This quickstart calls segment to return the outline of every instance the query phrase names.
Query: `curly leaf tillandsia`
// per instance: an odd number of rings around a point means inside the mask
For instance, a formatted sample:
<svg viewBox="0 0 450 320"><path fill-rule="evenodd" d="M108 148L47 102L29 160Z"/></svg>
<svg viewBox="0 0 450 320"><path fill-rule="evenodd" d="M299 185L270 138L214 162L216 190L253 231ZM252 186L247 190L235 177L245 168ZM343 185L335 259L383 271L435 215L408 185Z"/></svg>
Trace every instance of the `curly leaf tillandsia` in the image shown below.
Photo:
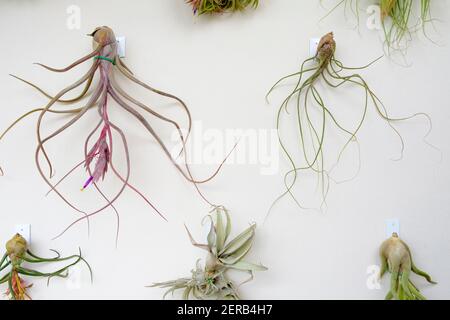
<svg viewBox="0 0 450 320"><path fill-rule="evenodd" d="M318 182L321 192L322 205L324 205L329 190L330 180L333 180L330 174L339 162L344 152L352 142L358 142L357 135L365 121L369 106L372 103L379 117L385 121L399 138L401 145L401 154L398 160L402 157L404 149L404 142L398 130L394 127L393 123L419 116L425 116L430 124L430 130L425 137L431 132L431 119L427 114L417 113L409 117L395 118L390 116L382 102L375 94L361 75L357 73L343 74L344 71L353 71L367 68L379 59L363 67L348 67L335 58L336 44L333 33L329 33L321 38L316 55L304 61L301 66L300 71L281 78L269 91L268 96L282 81L296 77L294 89L284 100L278 110L276 123L281 147L289 162L291 169L285 175L284 181L286 189L275 201L273 206L286 195L290 195L300 208L305 208L295 197L293 190L299 177L299 172L311 171L318 174ZM344 85L351 85L361 89L364 94L364 99L361 103L360 116L355 120L353 128L346 128L341 122L329 105L322 97L320 84L322 79L326 89L336 92L339 88L345 89ZM284 109L289 116L289 107L292 100L295 108L294 115L299 138L300 152L300 160L296 159L292 153L291 147L287 145L287 140L281 133ZM334 165L329 168L325 166L324 150L327 142L328 124L329 122L336 127L338 133L342 133L346 138L345 142L342 147L335 143L333 147L339 147Z"/></svg>
<svg viewBox="0 0 450 320"><path fill-rule="evenodd" d="M0 279L0 284L8 283L8 288L5 294L12 300L29 300L31 298L27 291L32 285L25 282L21 276L41 278L47 278L49 283L50 279L54 277L65 278L68 276L68 270L79 263L84 262L88 267L92 282L92 271L90 266L81 255L81 249L78 255L74 255L66 257L61 257L57 251L51 250L57 255L52 258L42 258L31 252L25 239L19 234L17 234L6 243L6 252L3 256L0 262L0 273L4 270L9 270ZM31 268L23 266L23 264L45 264L66 262L73 261L68 264L52 272L41 272Z"/></svg>
<svg viewBox="0 0 450 320"><path fill-rule="evenodd" d="M398 234L394 233L391 238L387 239L382 245L380 249L381 264L380 279L387 271L391 273L390 290L386 296L387 300L395 299L400 300L427 300L420 292L410 279L411 274L414 273L425 278L430 284L436 284L427 273L417 268L413 262L411 252L407 244L399 238Z"/></svg>
<svg viewBox="0 0 450 320"><path fill-rule="evenodd" d="M228 241L231 230L231 223L228 211L222 206L214 207L213 214L207 216L211 221L211 227L207 239L207 244L200 244L195 241L187 228L186 229L193 245L199 248L206 250L208 254L203 267L198 260L196 268L192 272L191 278L183 278L172 281L153 284L151 287L169 288L163 297L178 290L183 290L183 299L188 300L191 296L199 300L210 299L228 299L235 300L240 299L237 288L227 276L227 271L232 270L244 271L250 273L250 278L243 283L253 280L253 273L257 271L265 271L267 268L259 264L250 263L243 260L250 250L253 244L255 234L256 224L252 225L232 240Z"/></svg>
<svg viewBox="0 0 450 320"><path fill-rule="evenodd" d="M85 215L75 221L66 229L62 233L78 222L86 219L89 225L88 218L108 208L112 208L117 215L117 234L119 229L119 216L114 204L127 187L131 189L158 213L162 216L159 210L135 187L130 183L131 165L127 139L124 132L109 118L110 100L114 101L119 107L137 121L159 145L172 163L185 179L193 184L200 195L208 204L212 205L203 195L200 191L198 185L209 181L216 176L226 159L222 163L212 175L202 180L194 179L187 161L186 142L190 134L192 122L190 112L184 101L173 95L154 88L137 79L118 55L116 38L112 29L106 26L95 28L93 33L88 36L93 36L94 51L63 69L57 69L40 64L37 64L53 72L66 72L87 61L93 61L92 65L87 73L80 79L54 96L50 95L36 85L18 77L13 76L31 86L51 100L45 107L34 109L21 116L0 136L0 141L8 131L23 119L34 113L39 113L37 124L37 138L38 144L35 154L35 161L40 174L50 188L50 192L54 192L73 209ZM45 145L73 125L94 108L100 117L98 122L87 135L84 145L84 158L55 184L50 181L54 173L53 166L47 153ZM98 209L89 213L82 210L70 202L57 188L59 184L77 169L83 166L87 169L88 176L81 189L83 190L92 184L106 203ZM178 104L187 116L188 128L186 135L182 130L180 125L174 120L161 114L128 94L118 83L116 79L116 72L127 80ZM172 156L166 144L146 118L146 116L151 116L175 129L182 144L182 149L177 160ZM72 117L62 127L45 137L42 133L43 120L49 113ZM104 178L109 169L121 182L120 190L110 199L99 189L98 182ZM125 174L119 172L114 165L113 156L113 133L119 135L123 148L126 161L126 170ZM69 105L74 105L85 98L89 100L76 108L62 110L53 108L57 102ZM84 83L84 88L80 94L74 98L68 99L62 99L65 95ZM49 179L45 174L40 162L42 155L49 168ZM91 93L89 91L95 74L99 74L99 80ZM90 142L96 134L96 142Z"/></svg>
<svg viewBox="0 0 450 320"><path fill-rule="evenodd" d="M257 8L260 0L186 0L193 8L194 14L202 15L203 14L211 14L227 12L241 11L249 7Z"/></svg>

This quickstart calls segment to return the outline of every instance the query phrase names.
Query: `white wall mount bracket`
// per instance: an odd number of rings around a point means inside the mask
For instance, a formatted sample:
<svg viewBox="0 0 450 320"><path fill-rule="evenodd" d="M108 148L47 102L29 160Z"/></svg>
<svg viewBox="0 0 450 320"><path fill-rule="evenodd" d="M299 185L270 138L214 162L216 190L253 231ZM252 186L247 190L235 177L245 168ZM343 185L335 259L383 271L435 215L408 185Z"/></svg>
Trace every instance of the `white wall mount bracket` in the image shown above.
<svg viewBox="0 0 450 320"><path fill-rule="evenodd" d="M118 46L118 54L120 58L125 58L126 52L126 40L125 36L117 36L116 38Z"/></svg>
<svg viewBox="0 0 450 320"><path fill-rule="evenodd" d="M400 237L400 220L395 218L391 219L387 219L386 222L386 235L389 239L391 237L393 233L397 233Z"/></svg>
<svg viewBox="0 0 450 320"><path fill-rule="evenodd" d="M27 241L28 245L31 243L31 224L19 224L15 226L14 230L14 234L19 234Z"/></svg>
<svg viewBox="0 0 450 320"><path fill-rule="evenodd" d="M311 38L310 40L310 44L309 48L310 52L310 56L313 57L316 55L318 46L320 42L320 38Z"/></svg>

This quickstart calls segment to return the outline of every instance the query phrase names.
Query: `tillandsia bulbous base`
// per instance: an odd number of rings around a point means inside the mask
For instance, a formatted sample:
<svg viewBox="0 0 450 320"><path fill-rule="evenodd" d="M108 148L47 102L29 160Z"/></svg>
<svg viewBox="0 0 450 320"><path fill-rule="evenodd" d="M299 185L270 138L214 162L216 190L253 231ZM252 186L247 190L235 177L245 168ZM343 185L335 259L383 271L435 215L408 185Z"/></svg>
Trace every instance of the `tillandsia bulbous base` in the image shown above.
<svg viewBox="0 0 450 320"><path fill-rule="evenodd" d="M394 118L389 115L384 105L369 86L362 76L355 72L356 70L365 69L377 60L366 66L357 68L353 67L348 67L335 58L336 44L333 33L329 33L321 38L316 55L304 61L299 71L281 78L269 91L268 97L278 85L286 80L295 79L295 86L291 93L285 98L278 109L276 126L278 131L280 145L289 162L291 169L285 174L284 181L286 189L274 204L286 195L290 195L301 208L306 208L296 197L293 189L299 179L299 173L308 171L317 173L322 205L324 204L332 178L331 173L339 162L348 146L353 142L357 142L357 136L365 121L371 103L374 107L376 112L382 120L386 121L398 137L401 144L401 154L403 154L404 146L403 139L392 123L410 119L417 116L424 116L431 122L429 115L418 113L408 117ZM338 114L329 107L336 103L326 101L322 98L323 90L340 93L340 90L346 90L348 86L360 88L364 95L358 110L352 104L351 109L340 109L339 112L351 112L357 116L352 128L346 127L340 122ZM345 137L341 146L333 140L333 147L338 151L332 166L326 166L326 149L331 124L334 130ZM298 130L298 147L287 146L292 141L283 136L283 120L285 116L295 118L295 125ZM294 109L289 109L292 102Z"/></svg>
<svg viewBox="0 0 450 320"><path fill-rule="evenodd" d="M5 294L12 300L27 300L31 298L27 291L32 285L26 283L22 277L47 278L49 283L51 278L56 277L63 278L67 278L69 268L76 265L81 262L86 263L92 279L92 272L90 266L81 255L81 251L76 255L65 257L61 257L57 251L51 250L57 255L52 258L43 258L32 253L28 247L27 241L19 234L17 234L6 243L6 252L3 256L0 262L0 271L3 275L0 278L0 284L8 283L8 288ZM67 264L52 272L41 272L25 265L37 265L57 263L63 262L70 262Z"/></svg>
<svg viewBox="0 0 450 320"><path fill-rule="evenodd" d="M227 12L242 11L248 7L252 7L256 9L259 3L259 0L187 0L187 3L193 7L194 14L202 15L203 14L210 14Z"/></svg>
<svg viewBox="0 0 450 320"><path fill-rule="evenodd" d="M379 0L378 3L380 10L379 22L383 31L385 47L388 55L396 51L405 52L408 46L408 43L412 40L413 36L418 30L422 30L424 35L430 39L427 34L426 25L433 22L431 14L431 0ZM339 0L330 13L340 6L344 6L346 12L349 7L359 22L359 14L362 7L364 9L373 3L369 1L355 0Z"/></svg>
<svg viewBox="0 0 450 320"><path fill-rule="evenodd" d="M231 230L231 222L228 211L223 207L215 207L211 214L207 216L211 223L211 227L207 239L207 244L200 244L195 241L187 228L186 229L193 245L207 251L207 256L204 266L198 261L195 269L191 271L193 276L171 281L153 284L151 287L169 288L164 295L164 297L178 290L183 290L183 299L187 300L191 297L202 300L207 299L229 299L234 300L239 299L237 288L227 276L227 271L232 270L244 271L250 273L250 278L247 282L253 279L253 273L256 271L264 271L268 269L260 264L254 264L243 260L252 247L255 234L256 224L252 225L232 240L228 241Z"/></svg>
<svg viewBox="0 0 450 320"><path fill-rule="evenodd" d="M66 72L85 62L92 62L90 69L82 78L53 96L32 83L15 76L14 77L35 88L50 100L44 107L31 110L19 118L0 136L0 141L8 131L23 119L34 113L39 114L36 126L38 145L35 154L35 161L40 174L50 188L50 192L54 192L73 209L84 215L71 224L66 230L78 222L96 214L108 208L112 208L116 213L119 227L118 213L113 203L119 198L127 187L141 197L157 212L162 215L154 205L135 187L130 182L131 165L127 139L124 131L115 124L109 115L112 100L123 111L137 121L159 145L176 168L186 180L192 183L206 202L211 205L202 194L197 185L211 180L219 171L221 166L208 178L201 180L194 179L186 160L187 156L185 144L191 129L191 114L186 104L179 98L173 95L154 88L137 79L121 59L118 54L116 38L111 28L104 26L96 28L92 34L94 47L94 51L63 69L57 69L40 64L37 64L53 72ZM90 110L98 114L98 121L87 134L83 145L84 159L66 174L56 184L50 181L54 172L52 163L46 149L46 144L83 118ZM183 134L180 126L176 121L157 112L145 104L134 98L118 85L116 78L117 73L127 80L178 104L186 114L189 125L187 134ZM87 174L82 190L92 185L98 192L105 204L98 209L88 213L72 203L57 189L60 183L81 166L86 168ZM147 115L175 129L183 146L178 158L174 159L163 140L148 121ZM120 180L121 186L118 192L112 197L106 196L101 190L98 184L109 171ZM42 129L44 119L50 114L57 115L65 119L68 115L71 119L57 130L47 136L43 136ZM117 171L114 162L113 133L120 137L126 161L126 170L124 174ZM84 84L84 89L77 97L69 99L63 99L69 92ZM79 101L83 104L75 108L62 110L54 107L58 102L69 106L76 105ZM45 173L40 160L45 160L49 169L48 178ZM99 76L99 80L90 93L95 74ZM81 102L86 98L88 102Z"/></svg>
<svg viewBox="0 0 450 320"><path fill-rule="evenodd" d="M395 299L400 300L424 300L426 299L420 292L410 279L411 274L414 273L425 278L430 284L436 284L427 273L417 268L413 262L411 252L407 244L400 239L396 233L394 233L391 238L388 239L382 244L380 250L381 264L380 279L387 272L391 273L390 290L386 296L387 300Z"/></svg>

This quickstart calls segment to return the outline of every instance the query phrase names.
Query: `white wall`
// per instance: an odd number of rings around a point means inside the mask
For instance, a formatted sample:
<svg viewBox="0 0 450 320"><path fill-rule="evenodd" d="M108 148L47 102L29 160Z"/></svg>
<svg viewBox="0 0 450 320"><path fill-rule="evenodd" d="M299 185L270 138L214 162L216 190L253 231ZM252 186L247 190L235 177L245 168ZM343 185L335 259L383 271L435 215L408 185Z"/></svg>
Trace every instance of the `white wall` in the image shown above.
<svg viewBox="0 0 450 320"><path fill-rule="evenodd" d="M449 193L450 189L449 148L450 92L448 88L449 55L448 38L450 27L448 23L438 22L440 47L420 38L412 45L408 57L413 66L405 68L385 59L362 73L395 116L427 111L434 121L430 141L442 150L444 160L421 140L427 129L425 121L419 119L398 125L406 143L404 159L398 162L390 160L398 154L399 145L393 133L372 109L360 136L362 169L357 178L347 184L333 185L328 200L328 209L322 213L299 210L290 199L282 200L264 225L266 213L274 198L281 190L286 161L282 158L282 169L275 175L261 175L258 165L226 165L217 179L202 189L210 198L227 206L232 212L236 233L253 221L259 223L255 246L250 258L265 263L271 270L257 275L254 281L242 287L242 297L252 299L383 299L388 287L386 278L381 290L369 290L366 285L368 266L380 263L376 251L385 237L385 219L400 218L402 236L411 246L416 264L430 273L440 284L430 287L421 279L413 278L429 299L450 299L450 240ZM365 29L365 13L359 35L344 19L341 11L318 23L327 11L315 1L261 1L260 9L242 14L195 18L182 0L87 1L3 0L0 4L0 32L3 43L0 55L1 129L28 109L43 105L47 99L7 75L13 73L35 82L53 93L77 79L89 66L81 66L69 74L52 74L31 64L37 61L55 66L64 66L89 52L92 43L85 35L99 25L107 25L127 38L127 63L142 80L180 96L188 102L194 118L206 128L274 129L277 104L290 88L286 86L277 91L268 106L264 99L265 92L279 77L297 70L301 61L308 56L309 39L334 30L338 43L337 58L351 66L363 65L382 54L378 33ZM88 239L85 224L80 224L55 241L50 240L78 216L54 195L44 196L47 188L37 172L34 162L36 115L21 123L0 145L1 164L7 175L0 179L1 205L0 242L5 243L17 223L32 223L32 249L45 255L47 248L56 248L68 255L81 246L95 273L94 284L90 286L87 271L82 269L82 286L77 289L58 279L47 288L44 280L36 280L31 293L35 299L111 298L159 299L163 290L144 288L147 284L187 275L203 252L191 246L183 228L185 222L200 241L203 231L200 222L209 209L172 166L155 143L137 123L112 105L112 115L128 135L133 164L132 180L168 216L169 222L164 222L136 196L128 190L117 203L121 221L119 244L117 250L114 241L116 220L112 211L104 212L91 220L91 234ZM82 145L87 131L97 120L93 111L83 121L48 145L59 177L82 158ZM72 199L89 210L100 203L92 191L78 192L87 175L80 169L61 188ZM359 95L351 88L333 101L350 116ZM81 7L81 30L68 30L66 9L70 4ZM124 88L148 103L158 102L151 95L123 81ZM449 1L436 1L434 11L436 17L448 20ZM109 177L102 185L110 194L121 185ZM49 116L45 127L49 130L66 121ZM350 175L356 164L355 154L349 154L346 173ZM198 176L206 176L213 166L194 166ZM163 137L170 138L169 130L164 128ZM124 158L118 157L115 161L123 165Z"/></svg>

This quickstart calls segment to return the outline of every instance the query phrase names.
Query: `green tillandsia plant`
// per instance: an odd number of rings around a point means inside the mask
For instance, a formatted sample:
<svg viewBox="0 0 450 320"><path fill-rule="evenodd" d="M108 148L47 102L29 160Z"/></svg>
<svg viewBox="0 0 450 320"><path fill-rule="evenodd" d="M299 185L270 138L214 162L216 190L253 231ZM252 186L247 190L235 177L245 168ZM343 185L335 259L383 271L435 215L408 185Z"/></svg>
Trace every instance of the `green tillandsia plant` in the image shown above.
<svg viewBox="0 0 450 320"><path fill-rule="evenodd" d="M294 196L293 189L299 178L300 172L312 171L318 174L318 182L321 192L322 207L328 194L332 171L339 162L344 152L352 142L358 142L357 135L365 122L370 103L372 104L380 118L385 121L399 138L401 146L401 154L398 160L403 156L404 142L399 132L393 124L397 122L410 119L417 116L425 116L430 122L431 131L431 119L427 114L417 113L409 117L397 118L391 117L383 104L361 75L353 72L369 67L380 58L363 67L348 67L335 58L336 44L333 33L329 33L321 38L315 57L304 60L299 71L281 78L268 92L266 99L280 83L288 79L296 78L294 88L281 104L278 110L276 124L280 145L289 162L291 168L284 176L285 190L275 201L273 205L289 194L301 209L306 207ZM359 112L360 116L356 119L352 128L347 128L340 122L339 118L322 97L322 90L326 89L333 93L339 93L339 89L345 90L345 85L350 85L360 89L365 94L359 110L351 109L352 113ZM341 146L333 142L333 146L339 150L336 156L336 162L330 167L325 165L324 149L327 144L329 133L329 122L338 130L333 135L339 133L345 136L345 143ZM293 153L292 148L287 143L291 140L284 137L281 131L285 114L289 116L293 115L298 132L300 151L300 159ZM292 101L295 108L293 113L288 112ZM348 74L344 74L345 71L352 71ZM342 108L340 112L346 112Z"/></svg>
<svg viewBox="0 0 450 320"><path fill-rule="evenodd" d="M394 52L398 51L405 52L409 43L413 39L413 34L422 29L424 35L429 38L426 31L426 25L433 21L431 14L431 0L422 0L418 1L410 0L379 0L378 4L380 8L380 17L381 24L384 34L384 40L388 55L390 55ZM347 13L347 8L350 8L359 21L359 15L360 9L363 5L361 0L340 0L329 12L326 16L342 5Z"/></svg>
<svg viewBox="0 0 450 320"><path fill-rule="evenodd" d="M420 292L410 279L411 274L414 273L425 278L430 284L436 284L427 273L417 268L413 262L411 252L407 244L400 239L396 233L394 233L391 238L387 239L382 245L380 249L381 264L380 279L387 271L391 273L390 290L386 296L386 300L396 299L399 300L427 300Z"/></svg>
<svg viewBox="0 0 450 320"><path fill-rule="evenodd" d="M388 52L393 49L397 49L408 46L406 45L411 39L412 30L411 27L411 17L414 3L413 0L381 0L380 4L381 18L382 25L385 37L385 41L388 51Z"/></svg>
<svg viewBox="0 0 450 320"><path fill-rule="evenodd" d="M249 7L257 8L260 0L186 0L192 6L194 13L200 15L205 14L209 14L222 13L227 11L232 12L237 11L241 11Z"/></svg>
<svg viewBox="0 0 450 320"><path fill-rule="evenodd" d="M3 256L0 262L0 272L7 270L6 274L0 277L0 284L7 283L8 288L5 294L12 300L30 300L31 298L27 291L32 285L25 282L20 276L47 278L49 283L51 278L55 277L66 278L68 275L68 269L83 261L88 267L92 278L92 271L89 265L81 255L81 251L76 255L65 257L61 257L57 251L51 250L57 255L52 258L42 258L32 253L28 247L27 241L18 233L13 238L8 241L6 245L6 252ZM23 266L24 263L32 264L55 263L67 261L73 261L53 272L45 273Z"/></svg>
<svg viewBox="0 0 450 320"><path fill-rule="evenodd" d="M254 272L267 270L265 266L244 261L253 244L255 234L256 224L252 225L232 240L228 241L231 230L231 223L228 211L222 205L214 208L210 215L206 216L211 220L211 227L207 239L207 244L200 244L196 242L187 228L186 229L193 245L208 252L204 267L198 260L195 269L191 271L193 276L170 281L152 284L150 287L159 287L168 289L164 295L164 299L168 294L173 293L177 290L183 290L183 299L187 300L191 297L201 300L210 299L229 300L227 299L235 300L240 299L237 288L227 276L227 271L232 270L244 271L250 273L250 278L244 282L252 281Z"/></svg>

